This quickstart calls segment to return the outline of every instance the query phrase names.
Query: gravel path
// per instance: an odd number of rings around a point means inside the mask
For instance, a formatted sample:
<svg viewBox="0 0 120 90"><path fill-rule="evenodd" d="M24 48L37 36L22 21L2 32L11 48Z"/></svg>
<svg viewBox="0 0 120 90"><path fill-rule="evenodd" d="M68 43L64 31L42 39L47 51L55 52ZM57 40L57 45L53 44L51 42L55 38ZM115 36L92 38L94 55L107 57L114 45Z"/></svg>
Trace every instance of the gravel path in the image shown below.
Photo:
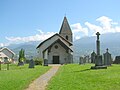
<svg viewBox="0 0 120 90"><path fill-rule="evenodd" d="M52 66L52 68L44 74L31 83L27 89L25 90L45 90L46 86L47 85L49 80L50 80L52 76L54 76L57 71L59 67L59 65L54 65L56 66Z"/></svg>

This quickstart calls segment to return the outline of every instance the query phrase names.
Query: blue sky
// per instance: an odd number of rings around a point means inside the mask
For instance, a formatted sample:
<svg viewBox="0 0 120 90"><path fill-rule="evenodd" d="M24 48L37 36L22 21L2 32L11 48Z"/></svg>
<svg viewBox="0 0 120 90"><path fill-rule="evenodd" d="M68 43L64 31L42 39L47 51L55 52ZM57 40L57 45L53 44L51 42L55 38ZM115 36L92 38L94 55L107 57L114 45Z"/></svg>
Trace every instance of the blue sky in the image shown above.
<svg viewBox="0 0 120 90"><path fill-rule="evenodd" d="M105 33L112 32L120 32L120 4L119 6L120 0L0 0L0 46L8 45L12 43L18 43L30 41L41 41L49 37L54 34L54 33L59 32L60 27L64 17L66 15L70 25L74 34L74 40L78 39L85 36L90 36L94 35L96 31L98 31L103 34Z"/></svg>

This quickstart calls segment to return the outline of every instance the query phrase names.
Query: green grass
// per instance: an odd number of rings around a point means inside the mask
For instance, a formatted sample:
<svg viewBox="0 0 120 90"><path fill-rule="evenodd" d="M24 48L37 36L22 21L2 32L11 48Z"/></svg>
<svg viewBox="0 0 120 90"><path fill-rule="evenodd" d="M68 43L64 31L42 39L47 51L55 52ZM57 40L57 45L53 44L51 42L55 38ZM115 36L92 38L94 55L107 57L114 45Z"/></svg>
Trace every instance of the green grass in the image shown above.
<svg viewBox="0 0 120 90"><path fill-rule="evenodd" d="M6 65L2 65L2 70L0 72L0 90L23 90L28 87L28 86L31 82L42 74L46 72L50 67L39 66L35 66L35 67L34 69L30 69L29 70L28 65L23 66L19 66L12 64L14 65L10 65L10 70L4 70L6 69Z"/></svg>
<svg viewBox="0 0 120 90"><path fill-rule="evenodd" d="M47 90L120 90L120 65L113 65L107 69L92 70L89 68L93 65L92 64L80 65L74 64L70 64L72 65L65 65L61 66L61 67L54 77L51 79L47 87Z"/></svg>

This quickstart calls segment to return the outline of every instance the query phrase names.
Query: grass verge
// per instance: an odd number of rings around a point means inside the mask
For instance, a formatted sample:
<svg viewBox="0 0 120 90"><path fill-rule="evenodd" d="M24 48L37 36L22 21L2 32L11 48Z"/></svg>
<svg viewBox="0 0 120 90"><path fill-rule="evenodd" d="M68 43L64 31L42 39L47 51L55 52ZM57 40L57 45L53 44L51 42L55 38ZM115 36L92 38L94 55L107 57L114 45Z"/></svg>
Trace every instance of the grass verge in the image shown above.
<svg viewBox="0 0 120 90"><path fill-rule="evenodd" d="M47 87L47 90L120 90L120 65L113 65L107 69L92 70L89 68L93 65L91 64L82 65L72 64L67 64L69 65L64 65L60 67L59 71L57 73L50 81Z"/></svg>
<svg viewBox="0 0 120 90"><path fill-rule="evenodd" d="M29 70L28 65L20 66L19 66L12 64L14 65L10 65L10 70L4 70L6 69L6 65L2 65L2 69L4 69L0 71L0 90L22 90L26 88L27 88L28 85L35 79L47 71L50 67L38 66L40 65L36 66L34 67L36 68L30 69Z"/></svg>

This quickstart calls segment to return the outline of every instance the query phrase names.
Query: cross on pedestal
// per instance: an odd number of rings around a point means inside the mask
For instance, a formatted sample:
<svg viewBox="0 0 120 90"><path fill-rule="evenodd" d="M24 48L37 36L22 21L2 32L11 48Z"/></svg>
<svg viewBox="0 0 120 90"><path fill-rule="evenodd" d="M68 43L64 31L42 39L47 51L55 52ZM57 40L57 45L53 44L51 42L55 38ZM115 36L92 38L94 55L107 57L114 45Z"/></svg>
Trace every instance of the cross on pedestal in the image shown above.
<svg viewBox="0 0 120 90"><path fill-rule="evenodd" d="M99 40L99 37L100 33L98 32L96 33L97 37L97 40Z"/></svg>
<svg viewBox="0 0 120 90"><path fill-rule="evenodd" d="M106 51L108 52L109 49L107 47Z"/></svg>
<svg viewBox="0 0 120 90"><path fill-rule="evenodd" d="M99 39L100 33L98 32L95 34L97 35L96 46L97 55L100 55L100 43Z"/></svg>
<svg viewBox="0 0 120 90"><path fill-rule="evenodd" d="M92 66L91 69L107 69L107 67L105 66L103 66L102 57L102 55L100 55L100 42L99 38L100 34L98 31L96 34L97 35L96 46L97 55L95 57L95 66Z"/></svg>

